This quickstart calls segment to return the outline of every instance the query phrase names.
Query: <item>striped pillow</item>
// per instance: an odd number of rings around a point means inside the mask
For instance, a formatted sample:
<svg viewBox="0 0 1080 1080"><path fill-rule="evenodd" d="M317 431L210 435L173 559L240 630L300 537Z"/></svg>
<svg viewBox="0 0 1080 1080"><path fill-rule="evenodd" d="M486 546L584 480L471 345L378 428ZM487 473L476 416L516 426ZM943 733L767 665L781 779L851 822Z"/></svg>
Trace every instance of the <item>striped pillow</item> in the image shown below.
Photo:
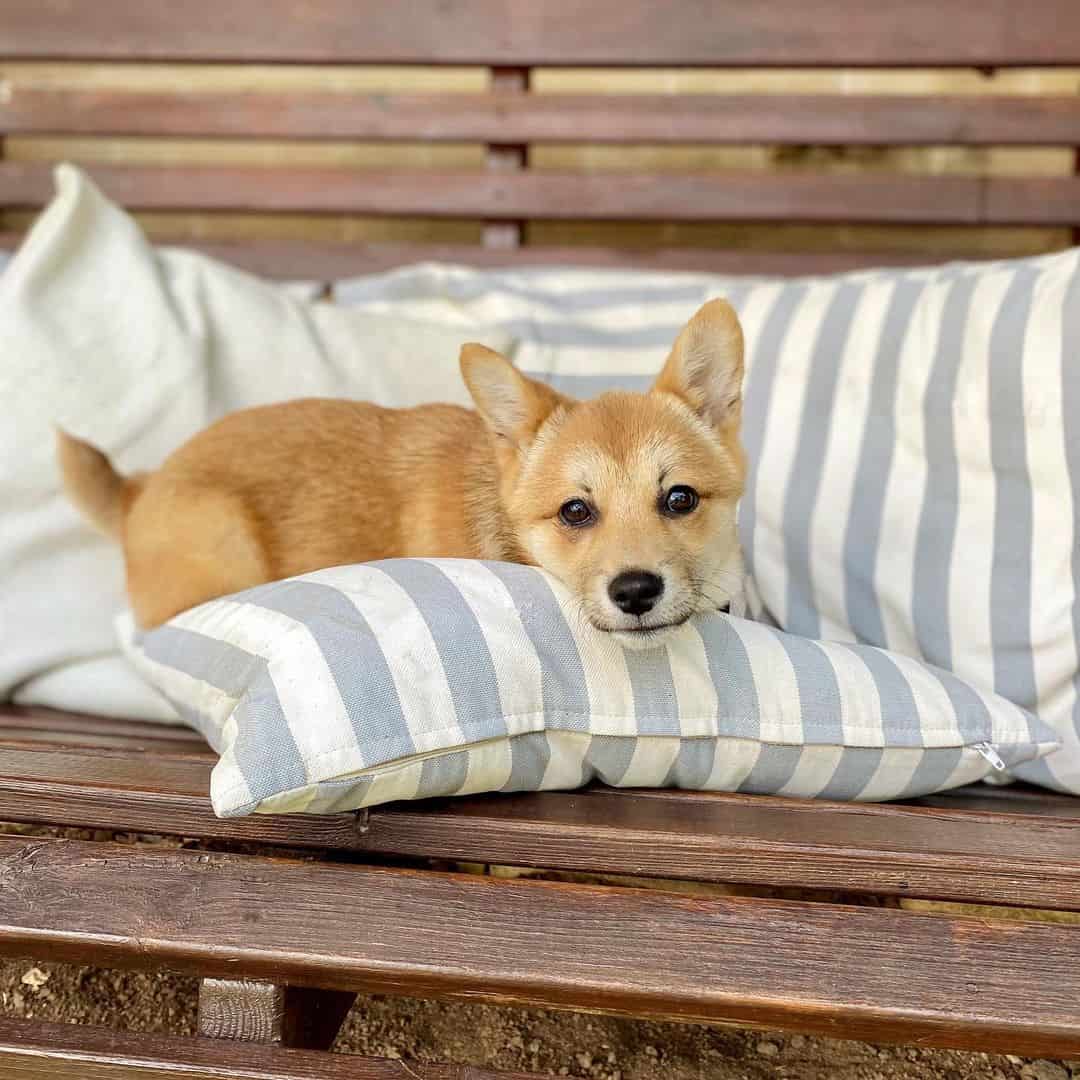
<svg viewBox="0 0 1080 1080"><path fill-rule="evenodd" d="M518 365L571 393L585 396L612 386L645 388L682 323L706 298L726 294L741 314L749 346L744 408L745 438L752 470L740 513L740 532L755 586L753 613L797 635L875 645L932 663L1037 713L1059 732L1061 751L1015 770L1017 776L1060 790L1080 793L1080 374L1080 252L1003 262L786 280L598 271L544 270L486 273L452 267L424 266L339 284L336 295L345 303L457 323L480 318L519 337Z"/></svg>
<svg viewBox="0 0 1080 1080"><path fill-rule="evenodd" d="M396 560L320 571L204 604L145 634L123 633L131 660L221 754L210 784L213 806L221 817L258 812L332 812L406 799L480 792L574 788L595 778L617 786L666 786L864 800L910 797L977 780L992 770L1043 755L1055 746L1053 733L1028 713L918 662L859 645L813 643L759 623L717 614L687 623L654 649L624 652L609 636L582 622L570 594L541 571L519 565L448 560Z"/></svg>

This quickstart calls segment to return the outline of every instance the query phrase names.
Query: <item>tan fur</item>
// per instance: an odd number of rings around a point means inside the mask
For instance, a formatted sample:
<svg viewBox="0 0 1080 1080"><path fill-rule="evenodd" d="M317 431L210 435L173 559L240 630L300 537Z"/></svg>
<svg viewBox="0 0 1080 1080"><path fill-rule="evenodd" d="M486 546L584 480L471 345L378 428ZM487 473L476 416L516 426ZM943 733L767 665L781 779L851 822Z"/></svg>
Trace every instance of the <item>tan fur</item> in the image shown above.
<svg viewBox="0 0 1080 1080"><path fill-rule="evenodd" d="M98 451L61 432L58 453L68 493L89 519L123 543L131 603L140 624L149 628L198 603L248 587L334 565L405 556L481 558L540 564L573 589L590 619L604 630L634 632L683 620L695 611L724 605L738 586L740 561L733 517L746 470L738 435L743 340L733 310L721 300L704 306L681 333L654 388L647 394L609 393L587 402L575 402L520 374L506 359L479 345L463 346L460 367L478 411L443 404L396 410L358 402L312 399L250 409L229 415L188 441L154 473L125 481ZM608 582L620 571L635 568L659 573L668 586L654 616L641 620L618 611L605 596ZM675 484L691 485L702 495L696 512L674 520L658 512L658 497ZM596 508L596 521L585 529L570 529L558 519L561 505L580 496Z"/></svg>

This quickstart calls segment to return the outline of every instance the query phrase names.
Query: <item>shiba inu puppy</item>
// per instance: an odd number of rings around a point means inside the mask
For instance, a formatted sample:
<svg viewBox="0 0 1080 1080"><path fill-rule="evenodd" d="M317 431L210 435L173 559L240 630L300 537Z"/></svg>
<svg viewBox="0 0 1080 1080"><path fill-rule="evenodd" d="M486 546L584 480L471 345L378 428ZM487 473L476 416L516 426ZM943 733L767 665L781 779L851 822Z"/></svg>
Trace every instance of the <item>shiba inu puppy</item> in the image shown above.
<svg viewBox="0 0 1080 1080"><path fill-rule="evenodd" d="M139 624L148 629L204 601L263 583L336 565L407 556L476 558L538 565L568 586L590 622L627 644L642 645L698 612L725 608L740 587L743 573L734 517L746 474L740 440L743 337L736 315L724 300L705 303L679 334L654 386L646 393L609 392L587 401L573 400L523 375L503 356L475 343L463 345L459 366L477 410L437 404L395 410L355 401L311 399L249 409L226 416L181 446L156 471L122 478L100 451L61 432L58 437L59 462L69 496L91 522L123 544L130 601Z"/></svg>

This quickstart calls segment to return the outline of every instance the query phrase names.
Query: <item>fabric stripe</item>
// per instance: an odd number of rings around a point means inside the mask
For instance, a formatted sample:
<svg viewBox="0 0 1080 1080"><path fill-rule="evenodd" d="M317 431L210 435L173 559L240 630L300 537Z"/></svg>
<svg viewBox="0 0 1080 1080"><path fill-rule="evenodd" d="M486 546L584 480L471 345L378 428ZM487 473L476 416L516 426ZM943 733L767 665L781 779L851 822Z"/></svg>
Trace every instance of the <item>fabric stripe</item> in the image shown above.
<svg viewBox="0 0 1080 1080"><path fill-rule="evenodd" d="M469 752L465 750L460 750L423 760L416 796L422 798L451 796L457 794L464 786L468 772Z"/></svg>
<svg viewBox="0 0 1080 1080"><path fill-rule="evenodd" d="M748 470L745 491L738 510L738 530L749 574L761 584L755 565L758 485L764 481L759 479L757 469L766 435L771 401L782 349L790 325L807 293L805 285L786 285L780 287L766 317L749 358L744 393L742 440L747 456Z"/></svg>
<svg viewBox="0 0 1080 1080"><path fill-rule="evenodd" d="M991 452L996 488L990 597L995 691L1024 708L1036 707L1037 697L1031 636L1031 567L1033 511L1025 432L1025 399L1023 381L1024 348L1037 274L1032 268L1021 268L1016 272L998 311L991 335L989 364L990 408L989 413Z"/></svg>
<svg viewBox="0 0 1080 1080"><path fill-rule="evenodd" d="M592 737L587 748L586 759L590 777L594 776L610 786L619 786L631 763L636 743L634 739L622 737L599 735Z"/></svg>
<svg viewBox="0 0 1080 1080"><path fill-rule="evenodd" d="M963 759L963 754L961 748L942 748L932 752L925 752L907 784L897 797L901 799L914 798L948 787L953 776Z"/></svg>
<svg viewBox="0 0 1080 1080"><path fill-rule="evenodd" d="M923 404L926 461L933 463L927 472L925 493L917 532L911 603L912 619L920 654L936 666L951 668L952 653L948 605L950 572L955 538L959 477L953 408L971 298L978 282L974 276L950 281L941 319L941 329Z"/></svg>
<svg viewBox="0 0 1080 1080"><path fill-rule="evenodd" d="M843 743L843 706L834 669L821 647L815 642L785 633L777 633L777 639L787 653L796 678L804 739L805 743L839 744Z"/></svg>
<svg viewBox="0 0 1080 1080"><path fill-rule="evenodd" d="M850 801L858 799L874 777L882 761L883 749L877 748L845 747L838 763L830 779L818 793L817 798L842 801Z"/></svg>
<svg viewBox="0 0 1080 1080"><path fill-rule="evenodd" d="M551 758L551 751L546 731L515 736L510 741L511 766L509 775L500 790L507 792L537 790L541 788L546 771Z"/></svg>
<svg viewBox="0 0 1080 1080"><path fill-rule="evenodd" d="M681 740L677 755L662 783L663 787L672 787L690 790L699 790L704 788L713 770L718 748L718 740L709 738L685 738Z"/></svg>
<svg viewBox="0 0 1080 1080"><path fill-rule="evenodd" d="M867 416L857 457L856 474L846 528L843 553L845 606L849 626L859 642L884 647L887 643L875 581L875 572L881 539L887 479L891 472L896 437L895 402L901 348L925 284L915 277L899 277L891 298L880 336L877 351L871 362L871 378Z"/></svg>
<svg viewBox="0 0 1080 1080"><path fill-rule="evenodd" d="M772 794L778 792L788 784L799 765L804 750L803 746L763 743L753 768L737 789L740 792L756 794Z"/></svg>
<svg viewBox="0 0 1080 1080"><path fill-rule="evenodd" d="M642 735L680 735L680 725L677 704L677 696L668 651L664 645L653 649L626 651L625 658L631 683L637 734Z"/></svg>
<svg viewBox="0 0 1080 1080"><path fill-rule="evenodd" d="M894 662L883 652L872 647L847 644L839 644L835 647L848 649L866 665L876 686L881 706L882 726L889 734L889 740L892 745L905 746L923 746L919 711L910 685Z"/></svg>
<svg viewBox="0 0 1080 1080"><path fill-rule="evenodd" d="M719 729L736 737L752 739L760 735L761 721L759 697L747 648L739 634L733 628L732 621L720 615L714 615L698 623L697 628L704 645L710 674L717 692L717 717Z"/></svg>
<svg viewBox="0 0 1080 1080"><path fill-rule="evenodd" d="M307 779L304 760L294 739L265 660L233 645L175 625L164 625L145 635L142 641L143 652L156 662L175 667L240 699L232 715L238 733L232 748L234 761L252 798L259 802L283 790L303 785Z"/></svg>
<svg viewBox="0 0 1080 1080"><path fill-rule="evenodd" d="M305 625L317 643L335 682L360 747L380 746L378 761L386 761L407 756L416 751L388 662L378 639L362 612L336 588L311 581L292 580L268 589L256 589L247 595L247 602L281 613ZM359 682L355 676L359 669L365 677ZM369 750L363 757L374 765Z"/></svg>
<svg viewBox="0 0 1080 1080"><path fill-rule="evenodd" d="M562 610L546 579L528 567L508 563L484 562L485 566L504 584L514 601L519 617L540 662L543 709L546 716L560 719L570 729L588 731L589 697L588 686L581 656Z"/></svg>
<svg viewBox="0 0 1080 1080"><path fill-rule="evenodd" d="M655 380L655 375L625 373L608 375L598 374L580 374L534 371L524 371L531 377L547 383L559 392L578 399L588 399L612 390L643 392L647 391Z"/></svg>
<svg viewBox="0 0 1080 1080"><path fill-rule="evenodd" d="M454 702L457 719L467 741L492 737L498 734L506 734L497 676L483 631L473 611L447 576L432 563L419 560L392 560L377 564L380 570L396 582L408 593L427 624L440 656Z"/></svg>
<svg viewBox="0 0 1080 1080"><path fill-rule="evenodd" d="M798 435L787 483L783 517L783 530L788 571L785 630L808 637L819 637L820 621L814 599L812 562L810 546L812 521L825 465L825 455L836 398L837 382L847 340L862 292L861 287L845 282L836 291L828 303L809 363ZM851 423L851 417L844 417L843 423Z"/></svg>

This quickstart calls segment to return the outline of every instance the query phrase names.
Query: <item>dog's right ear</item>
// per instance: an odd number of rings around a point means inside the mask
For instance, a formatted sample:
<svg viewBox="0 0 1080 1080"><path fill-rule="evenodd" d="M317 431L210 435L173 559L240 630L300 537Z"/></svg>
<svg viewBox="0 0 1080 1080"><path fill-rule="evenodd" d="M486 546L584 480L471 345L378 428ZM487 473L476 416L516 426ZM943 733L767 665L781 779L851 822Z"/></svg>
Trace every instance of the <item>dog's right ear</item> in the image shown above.
<svg viewBox="0 0 1080 1080"><path fill-rule="evenodd" d="M461 349L460 366L463 379L479 412L495 435L522 449L531 443L541 425L565 399L551 388L524 375L504 356L480 344L467 342Z"/></svg>

